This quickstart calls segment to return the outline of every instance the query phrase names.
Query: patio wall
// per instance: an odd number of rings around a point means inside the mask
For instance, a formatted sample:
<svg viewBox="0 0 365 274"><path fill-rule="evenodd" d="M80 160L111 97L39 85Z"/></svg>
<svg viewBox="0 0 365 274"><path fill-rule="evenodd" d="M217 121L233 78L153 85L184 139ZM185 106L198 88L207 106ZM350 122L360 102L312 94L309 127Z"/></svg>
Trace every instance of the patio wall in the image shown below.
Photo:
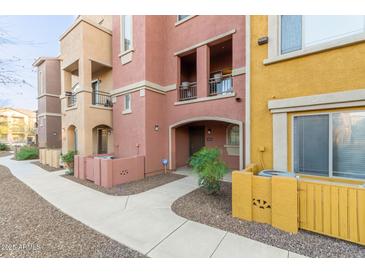
<svg viewBox="0 0 365 274"><path fill-rule="evenodd" d="M299 228L315 232L329 236L365 245L365 188L358 184L339 183L315 180L304 177L299 178L274 176L272 178L268 177L257 176L258 168L254 165L250 165L243 171L233 171L232 186L232 213L234 217L249 221L253 221L270 224L274 227L292 233L296 233Z"/></svg>
<svg viewBox="0 0 365 274"><path fill-rule="evenodd" d="M103 187L109 188L120 184L126 183L137 180L143 179L145 174L144 156L138 156L126 158L108 159L96 158L92 156L84 156L76 155L74 162L74 176L79 179L93 181L94 183Z"/></svg>
<svg viewBox="0 0 365 274"><path fill-rule="evenodd" d="M48 165L55 168L59 168L60 166L60 159L61 149L39 149L39 159L40 163L44 165Z"/></svg>

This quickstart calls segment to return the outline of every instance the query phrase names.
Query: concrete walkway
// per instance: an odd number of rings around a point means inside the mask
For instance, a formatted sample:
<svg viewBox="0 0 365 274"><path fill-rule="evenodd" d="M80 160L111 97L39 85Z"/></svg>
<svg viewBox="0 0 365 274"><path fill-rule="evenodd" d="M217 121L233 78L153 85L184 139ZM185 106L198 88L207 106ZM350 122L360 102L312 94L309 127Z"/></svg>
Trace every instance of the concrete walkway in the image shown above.
<svg viewBox="0 0 365 274"><path fill-rule="evenodd" d="M187 177L140 194L128 196L110 196L73 182L60 176L65 171L48 172L33 164L28 161L20 162L9 159L14 156L0 158L0 164L8 167L15 176L60 210L99 232L117 241L150 257L282 257L303 257L299 255L221 230L188 220L179 216L172 212L171 205L176 199L188 193L197 187L196 179L192 176Z"/></svg>

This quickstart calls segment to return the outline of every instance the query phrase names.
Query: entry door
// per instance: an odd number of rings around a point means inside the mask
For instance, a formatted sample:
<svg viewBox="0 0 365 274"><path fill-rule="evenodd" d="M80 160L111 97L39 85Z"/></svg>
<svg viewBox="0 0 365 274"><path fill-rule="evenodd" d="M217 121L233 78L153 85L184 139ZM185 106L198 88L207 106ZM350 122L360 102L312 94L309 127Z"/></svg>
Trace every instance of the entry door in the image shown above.
<svg viewBox="0 0 365 274"><path fill-rule="evenodd" d="M108 141L108 134L107 129L98 129L98 154L105 154L107 153Z"/></svg>
<svg viewBox="0 0 365 274"><path fill-rule="evenodd" d="M196 152L200 150L201 148L205 146L205 127L201 126L195 126L193 127L189 127L189 146L190 156L191 156Z"/></svg>

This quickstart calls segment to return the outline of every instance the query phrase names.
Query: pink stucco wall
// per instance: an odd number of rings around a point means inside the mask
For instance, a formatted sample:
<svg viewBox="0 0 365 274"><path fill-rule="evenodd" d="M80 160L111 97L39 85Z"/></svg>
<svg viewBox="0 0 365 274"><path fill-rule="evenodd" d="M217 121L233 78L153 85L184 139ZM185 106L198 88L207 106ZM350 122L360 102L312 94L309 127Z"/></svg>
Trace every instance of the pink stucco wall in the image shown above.
<svg viewBox="0 0 365 274"><path fill-rule="evenodd" d="M216 59L216 66L231 64L233 69L245 67L245 16L197 16L175 27L176 16L133 16L133 51L132 61L123 65L120 59L120 22L119 16L114 16L113 23L113 88L117 89L135 83L146 80L159 85L164 86L180 83L180 59L174 53L226 32L234 30L232 37L232 56L224 59ZM169 128L173 125L178 126L185 123L185 120L211 117L213 121L215 117L244 122L245 75L243 74L233 77L233 85L235 96L217 100L212 100L180 105L176 105L177 99L177 91L173 90L163 94L146 89L142 97L139 90L132 92L132 114L122 115L124 96L118 96L113 108L113 130L115 146L115 154L119 157L129 157L137 155L145 155L145 169L147 174L162 170L161 159L169 159ZM196 48L196 75L198 83L198 97L203 98L207 96L208 80L211 68L209 46L204 45ZM226 160L232 167L237 165L237 160L227 157ZM180 152L180 156L177 157L177 163L183 163L186 156ZM186 140L178 141L183 137L179 136L175 141L183 144ZM159 125L159 130L155 131L155 125ZM224 145L221 141L216 145ZM139 149L135 146L139 144Z"/></svg>

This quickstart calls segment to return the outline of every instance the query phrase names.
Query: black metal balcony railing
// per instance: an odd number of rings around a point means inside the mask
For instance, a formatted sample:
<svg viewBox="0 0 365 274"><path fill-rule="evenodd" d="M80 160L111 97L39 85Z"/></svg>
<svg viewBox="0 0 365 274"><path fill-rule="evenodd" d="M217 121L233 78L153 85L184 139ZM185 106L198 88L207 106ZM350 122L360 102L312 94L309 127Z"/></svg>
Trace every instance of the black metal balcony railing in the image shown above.
<svg viewBox="0 0 365 274"><path fill-rule="evenodd" d="M232 75L230 74L226 75L223 75L219 77L216 77L209 79L209 96L221 95L228 94L233 92L233 86Z"/></svg>
<svg viewBox="0 0 365 274"><path fill-rule="evenodd" d="M72 107L76 105L77 99L76 95L78 94L74 93L70 93L67 97L67 105L68 107Z"/></svg>
<svg viewBox="0 0 365 274"><path fill-rule="evenodd" d="M100 105L106 107L112 107L112 103L111 96L107 93L99 91L97 92L93 92L92 95L92 104L95 105Z"/></svg>
<svg viewBox="0 0 365 274"><path fill-rule="evenodd" d="M189 83L187 82L183 82L179 87L179 101L183 101L187 100L196 99L197 97L197 87L196 82Z"/></svg>

